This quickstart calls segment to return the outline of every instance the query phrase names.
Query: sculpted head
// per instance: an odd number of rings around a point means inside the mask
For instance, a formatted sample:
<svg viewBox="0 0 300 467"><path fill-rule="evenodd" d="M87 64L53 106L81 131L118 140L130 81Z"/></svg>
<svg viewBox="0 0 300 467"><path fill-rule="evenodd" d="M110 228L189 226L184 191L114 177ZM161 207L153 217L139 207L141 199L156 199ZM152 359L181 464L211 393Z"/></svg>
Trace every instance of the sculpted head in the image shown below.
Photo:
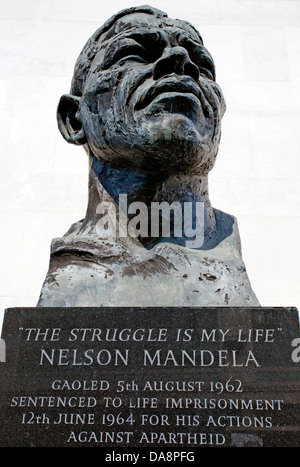
<svg viewBox="0 0 300 467"><path fill-rule="evenodd" d="M215 67L212 57L203 45L202 38L192 25L184 21L170 19L161 11L146 6L124 10L118 13L97 30L84 47L76 63L70 94L62 96L58 108L58 123L64 138L70 143L83 144L89 155L115 166L133 167L142 172L155 174L189 172L205 175L210 171L214 164L219 145L221 119L225 110L225 103L220 89L215 80Z"/></svg>

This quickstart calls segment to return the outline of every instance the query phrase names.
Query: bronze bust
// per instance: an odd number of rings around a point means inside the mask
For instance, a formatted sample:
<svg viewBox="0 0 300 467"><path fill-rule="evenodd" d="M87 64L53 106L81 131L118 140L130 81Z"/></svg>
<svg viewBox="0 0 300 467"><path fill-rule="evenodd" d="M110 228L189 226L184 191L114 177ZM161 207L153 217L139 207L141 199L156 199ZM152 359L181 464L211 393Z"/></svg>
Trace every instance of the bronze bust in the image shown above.
<svg viewBox="0 0 300 467"><path fill-rule="evenodd" d="M70 94L62 96L58 106L58 124L63 137L70 143L84 146L89 158L89 199L85 219L74 224L64 236L53 240L48 274L43 285L38 306L255 306L259 304L252 290L241 255L239 236L235 217L212 208L208 192L208 175L215 162L221 136L221 120L226 107L222 92L215 80L215 65L198 32L189 22L171 19L164 13L148 5L123 10L115 15L93 34L84 47L76 63ZM175 218L170 219L170 230L167 235L147 230L150 215L138 218L135 223L135 235L128 235L128 226L136 204L141 203L148 208L164 203L183 208L188 202L192 209L202 205L202 239L191 248L187 246L187 236L175 235ZM124 213L120 200L125 199L132 209ZM194 225L198 215L193 214Z"/></svg>

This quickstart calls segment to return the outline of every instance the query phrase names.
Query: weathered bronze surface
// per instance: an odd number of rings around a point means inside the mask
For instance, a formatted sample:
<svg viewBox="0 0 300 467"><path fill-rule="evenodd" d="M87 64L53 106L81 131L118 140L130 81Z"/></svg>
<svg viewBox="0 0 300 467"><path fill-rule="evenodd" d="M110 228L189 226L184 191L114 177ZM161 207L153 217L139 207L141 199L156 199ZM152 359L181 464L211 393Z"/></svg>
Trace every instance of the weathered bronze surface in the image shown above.
<svg viewBox="0 0 300 467"><path fill-rule="evenodd" d="M89 157L89 199L85 219L74 224L64 236L53 240L48 273L37 306L258 306L258 301L251 288L242 258L237 223L233 216L213 208L208 195L208 175L215 162L221 134L221 120L226 108L222 92L215 80L215 65L198 32L188 22L171 19L164 13L147 5L121 11L107 21L86 43L76 63L70 94L62 95L58 108L58 124L63 137L70 143L83 146ZM123 234L131 215L124 214L119 203L119 195L126 195L128 204L141 202L150 208L152 202L178 203L183 208L185 202L204 206L203 244L196 248L186 247L186 238L174 235L174 224L169 236L145 234L138 237ZM117 215L112 234L98 223L104 213L99 211L99 203L114 207Z"/></svg>

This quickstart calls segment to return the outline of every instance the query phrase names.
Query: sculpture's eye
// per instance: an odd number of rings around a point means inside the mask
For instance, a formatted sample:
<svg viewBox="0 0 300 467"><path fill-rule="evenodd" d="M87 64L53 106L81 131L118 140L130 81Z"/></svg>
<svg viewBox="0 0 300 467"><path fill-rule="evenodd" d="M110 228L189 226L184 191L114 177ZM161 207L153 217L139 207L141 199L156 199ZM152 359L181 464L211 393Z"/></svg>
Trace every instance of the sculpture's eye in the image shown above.
<svg viewBox="0 0 300 467"><path fill-rule="evenodd" d="M145 52L145 57L148 63L153 63L162 55L163 51L167 44L167 41L163 34L159 31L154 32L134 33L131 37L139 44L142 46Z"/></svg>
<svg viewBox="0 0 300 467"><path fill-rule="evenodd" d="M201 74L212 80L215 80L215 66L212 58L207 50L199 43L189 38L183 37L179 39L180 45L184 46L188 52L190 57L194 64L196 64L199 70L200 74Z"/></svg>
<svg viewBox="0 0 300 467"><path fill-rule="evenodd" d="M109 45L105 52L103 61L101 65L101 69L104 70L109 68L114 65L121 65L128 61L136 61L142 63L153 63L161 54L165 46L166 41L161 34L156 32L152 33L146 32L134 32L129 36L120 38Z"/></svg>
<svg viewBox="0 0 300 467"><path fill-rule="evenodd" d="M201 74L203 74L212 80L215 80L215 69L213 64L209 58L204 54L198 50L196 50L192 55L192 59L194 63L198 66L200 73Z"/></svg>
<svg viewBox="0 0 300 467"><path fill-rule="evenodd" d="M123 41L114 44L108 50L103 64L102 65L102 69L106 69L116 64L121 65L124 61L132 60L140 62L145 63L147 62L146 57L146 52L143 46L139 44L134 40L128 38L121 40Z"/></svg>
<svg viewBox="0 0 300 467"><path fill-rule="evenodd" d="M146 57L146 52L144 48L140 45L136 43L137 44L128 44L119 49L119 50L115 55L113 58L111 65L112 65L118 62L119 66L120 65L124 62L130 60L138 61L139 62L145 63L147 62Z"/></svg>

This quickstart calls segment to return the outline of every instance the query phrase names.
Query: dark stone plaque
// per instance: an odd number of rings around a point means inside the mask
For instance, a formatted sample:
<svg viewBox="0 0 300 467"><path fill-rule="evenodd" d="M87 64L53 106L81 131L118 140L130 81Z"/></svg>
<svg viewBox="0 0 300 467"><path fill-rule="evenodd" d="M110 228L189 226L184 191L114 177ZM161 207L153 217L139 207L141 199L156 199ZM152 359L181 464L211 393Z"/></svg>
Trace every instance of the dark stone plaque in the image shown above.
<svg viewBox="0 0 300 467"><path fill-rule="evenodd" d="M193 449L200 447L299 446L299 392L300 338L298 313L296 308L117 308L15 308L6 310L1 343L1 446L66 447L127 447Z"/></svg>

